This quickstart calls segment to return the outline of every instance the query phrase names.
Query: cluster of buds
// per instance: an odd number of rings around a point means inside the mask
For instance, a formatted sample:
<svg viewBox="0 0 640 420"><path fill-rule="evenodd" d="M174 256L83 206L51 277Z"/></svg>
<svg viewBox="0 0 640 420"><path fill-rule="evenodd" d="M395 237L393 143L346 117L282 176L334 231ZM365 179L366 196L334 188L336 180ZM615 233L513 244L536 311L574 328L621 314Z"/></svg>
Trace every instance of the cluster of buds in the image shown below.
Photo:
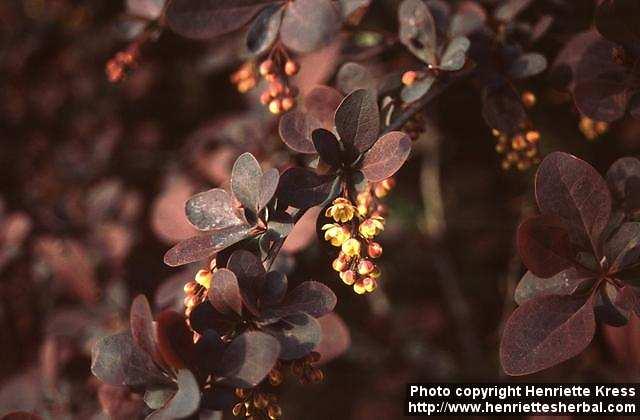
<svg viewBox="0 0 640 420"><path fill-rule="evenodd" d="M295 96L297 96L297 89L289 84L289 78L297 74L299 70L299 64L290 58L282 47L276 46L265 60L257 66L254 61L250 61L243 64L238 71L232 74L231 81L236 85L239 92L244 93L256 87L260 77L264 78L268 85L261 94L260 99L261 103L268 108L270 112L276 115L291 110L295 105Z"/></svg>
<svg viewBox="0 0 640 420"><path fill-rule="evenodd" d="M139 54L139 48L138 43L134 43L125 50L119 52L107 62L105 70L108 80L112 83L117 83L122 81L132 69L136 67Z"/></svg>
<svg viewBox="0 0 640 420"><path fill-rule="evenodd" d="M497 141L495 150L504 157L501 164L504 171L514 167L521 171L527 170L532 166L539 163L539 151L538 146L540 139L539 131L531 130L524 132L519 132L511 137L495 129L491 131Z"/></svg>
<svg viewBox="0 0 640 420"><path fill-rule="evenodd" d="M213 272L208 269L201 269L196 274L194 280L187 283L184 287L185 296L184 300L185 310L185 315L188 317L196 306L203 302L206 298L207 292L211 286L211 282L213 278Z"/></svg>
<svg viewBox="0 0 640 420"><path fill-rule="evenodd" d="M296 360L291 363L291 373L296 376L301 384L317 384L323 381L324 377L322 370L313 365L319 361L321 357L319 353L315 352L311 352L310 354L303 358Z"/></svg>
<svg viewBox="0 0 640 420"><path fill-rule="evenodd" d="M278 403L278 397L274 394L263 392L257 388L247 389L238 388L234 391L236 395L241 401L234 405L232 412L235 417L243 416L249 420L267 419L274 420L282 418L282 410Z"/></svg>
<svg viewBox="0 0 640 420"><path fill-rule="evenodd" d="M332 263L332 268L339 273L340 279L346 284L353 287L355 293L362 294L375 291L381 273L380 269L373 261L381 256L383 251L382 246L374 240L384 229L386 209L383 205L379 203L379 199L387 195L395 183L391 178L378 183L370 184L366 190L358 195L354 205L348 198L340 197L334 200L331 206L326 209L325 216L333 219L334 223L325 224L322 228L324 232L324 239L334 246L340 248L338 256Z"/></svg>
<svg viewBox="0 0 640 420"><path fill-rule="evenodd" d="M586 139L591 141L595 140L607 132L609 128L609 124L605 122L593 120L585 116L582 116L579 123L579 128L582 133L586 138Z"/></svg>

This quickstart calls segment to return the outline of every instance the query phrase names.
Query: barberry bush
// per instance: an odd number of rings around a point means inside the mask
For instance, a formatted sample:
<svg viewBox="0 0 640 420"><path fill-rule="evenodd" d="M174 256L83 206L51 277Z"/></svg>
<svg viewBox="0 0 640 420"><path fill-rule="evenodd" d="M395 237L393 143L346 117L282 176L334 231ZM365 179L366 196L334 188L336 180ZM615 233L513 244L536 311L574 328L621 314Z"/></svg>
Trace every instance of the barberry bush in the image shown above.
<svg viewBox="0 0 640 420"><path fill-rule="evenodd" d="M0 251L2 344L9 350L0 391L0 415L7 419L38 418L259 419L300 418L390 419L401 417L406 382L488 381L533 374L537 380L640 380L640 161L635 157L640 149L640 4L635 0L231 0L24 1L10 0L0 5L0 135L5 146L0 157Z"/></svg>

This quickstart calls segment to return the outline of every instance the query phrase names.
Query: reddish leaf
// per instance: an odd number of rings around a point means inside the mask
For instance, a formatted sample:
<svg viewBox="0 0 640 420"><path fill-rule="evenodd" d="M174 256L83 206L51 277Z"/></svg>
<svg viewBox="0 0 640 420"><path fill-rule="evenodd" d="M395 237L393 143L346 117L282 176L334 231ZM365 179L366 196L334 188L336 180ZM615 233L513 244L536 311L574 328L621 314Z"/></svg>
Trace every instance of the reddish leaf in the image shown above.
<svg viewBox="0 0 640 420"><path fill-rule="evenodd" d="M367 68L360 64L352 62L348 62L342 65L336 76L336 85L341 92L348 93L360 89L369 89L376 90L376 84L372 74Z"/></svg>
<svg viewBox="0 0 640 420"><path fill-rule="evenodd" d="M573 254L568 231L563 227L561 219L554 216L546 216L542 215L528 219L519 226L517 236L518 251L526 267L538 277L548 278L570 267L573 260Z"/></svg>
<svg viewBox="0 0 640 420"><path fill-rule="evenodd" d="M92 359L91 372L103 382L116 386L145 386L153 383L160 384L165 383L166 379L155 365L150 356L135 345L129 331L125 331L114 335L104 337L98 340L92 349Z"/></svg>
<svg viewBox="0 0 640 420"><path fill-rule="evenodd" d="M502 78L496 78L485 86L482 93L482 114L487 124L492 128L507 135L513 135L524 126L528 124L528 118L520 97L515 91L512 85L506 80Z"/></svg>
<svg viewBox="0 0 640 420"><path fill-rule="evenodd" d="M280 346L278 342L275 338L268 334L256 331L250 331L244 333L232 341L222 358L221 364L222 368L222 374L227 377L227 382L234 386L244 388L250 388L255 386L264 379L274 366L280 353Z"/></svg>
<svg viewBox="0 0 640 420"><path fill-rule="evenodd" d="M303 53L307 53L327 45L332 41L340 27L340 17L338 11L329 0L296 0L289 3L285 11L280 31L280 35L283 42L287 47L296 52Z"/></svg>
<svg viewBox="0 0 640 420"><path fill-rule="evenodd" d="M338 167L342 162L342 154L339 142L338 141L333 133L323 128L318 129L313 131L312 136L314 146L322 160L329 165L333 167Z"/></svg>
<svg viewBox="0 0 640 420"><path fill-rule="evenodd" d="M222 268L215 271L211 287L208 292L208 297L213 307L221 313L226 314L232 311L238 315L241 315L242 305L242 301L237 278L233 272L225 268Z"/></svg>
<svg viewBox="0 0 640 420"><path fill-rule="evenodd" d="M335 120L335 113L343 99L343 96L336 89L326 86L321 85L313 87L305 96L304 101L304 106L306 113L316 120L319 121L323 128L330 130L334 130Z"/></svg>
<svg viewBox="0 0 640 420"><path fill-rule="evenodd" d="M402 166L410 154L411 148L411 141L408 135L401 132L390 132L380 138L368 152L364 156L361 163L361 170L368 181L373 182L378 182L388 178L395 174Z"/></svg>
<svg viewBox="0 0 640 420"><path fill-rule="evenodd" d="M259 292L259 303L261 307L275 305L281 302L285 295L287 290L288 282L287 276L277 271L271 271L266 274L260 291Z"/></svg>
<svg viewBox="0 0 640 420"><path fill-rule="evenodd" d="M317 153L311 139L311 134L315 129L320 128L322 124L316 119L311 116L306 114L299 110L294 110L287 113L280 118L279 125L279 133L282 140L288 147L297 152L306 154Z"/></svg>
<svg viewBox="0 0 640 420"><path fill-rule="evenodd" d="M580 288L586 287L588 283L595 281L595 274L590 272L573 268L569 268L549 278L542 278L535 276L532 272L528 271L523 277L516 288L514 296L515 300L518 305L522 305L527 301L538 297L554 295L563 296L567 296L572 294Z"/></svg>
<svg viewBox="0 0 640 420"><path fill-rule="evenodd" d="M360 89L349 94L341 103L335 113L335 122L337 131L341 141L348 149L353 149L358 155L365 152L378 140L380 119L376 92L371 90Z"/></svg>
<svg viewBox="0 0 640 420"><path fill-rule="evenodd" d="M280 175L278 169L272 168L264 173L260 181L260 191L258 203L258 211L261 211L271 200L275 194L279 183Z"/></svg>
<svg viewBox="0 0 640 420"><path fill-rule="evenodd" d="M318 319L322 330L322 338L315 350L321 355L320 363L324 364L340 356L347 351L351 344L351 339L349 330L347 326L340 316L332 312Z"/></svg>
<svg viewBox="0 0 640 420"><path fill-rule="evenodd" d="M155 327L153 317L149 303L147 299L144 295L138 295L133 301L130 312L130 323L131 333L134 341L140 348L154 359L157 363L161 363L157 347Z"/></svg>
<svg viewBox="0 0 640 420"><path fill-rule="evenodd" d="M536 53L527 53L520 56L513 62L511 64L508 70L508 74L515 79L523 79L534 76L544 71L547 67L547 60L542 54Z"/></svg>
<svg viewBox="0 0 640 420"><path fill-rule="evenodd" d="M249 310L256 315L258 314L257 303L259 292L262 288L266 272L259 258L251 252L244 250L238 250L233 253L229 259L226 267L235 274L240 288L242 299Z"/></svg>
<svg viewBox="0 0 640 420"><path fill-rule="evenodd" d="M500 357L503 368L507 374L514 376L530 374L546 369L569 359L582 352L589 344L593 338L595 331L594 301L593 297L586 298L582 297L546 296L528 301L514 311L505 326L500 349Z"/></svg>
<svg viewBox="0 0 640 420"><path fill-rule="evenodd" d="M636 185L640 184L640 160L633 157L626 157L618 160L609 168L606 177L607 182L615 198L621 201L625 200L632 189L634 182Z"/></svg>
<svg viewBox="0 0 640 420"><path fill-rule="evenodd" d="M38 415L34 413L32 413L21 411L15 411L3 415L1 419L2 420L40 420L43 418Z"/></svg>
<svg viewBox="0 0 640 420"><path fill-rule="evenodd" d="M564 153L556 152L547 156L541 164L537 172L535 184L537 202L543 214L559 216L569 229L571 237L584 241L586 235L596 256L600 254L601 236L609 221L611 210L611 196L604 180L592 166L574 156Z"/></svg>
<svg viewBox="0 0 640 420"><path fill-rule="evenodd" d="M619 271L640 263L640 223L634 222L629 222L623 224L608 241L605 246L605 254L613 271Z"/></svg>
<svg viewBox="0 0 640 420"><path fill-rule="evenodd" d="M171 0L166 13L167 23L171 29L182 36L198 39L205 39L221 35L239 29L251 20L266 4L273 3L275 0Z"/></svg>
<svg viewBox="0 0 640 420"><path fill-rule="evenodd" d="M198 229L202 231L207 231L215 229L223 229L233 226L237 226L245 223L234 206L232 196L224 190L218 188L197 194L188 200L185 206L186 215L191 224ZM246 173L249 169L244 167L236 172L243 172L242 175L236 173L236 178L241 178L245 181L252 176ZM244 193L250 194L244 189L240 189L239 193L245 201L250 199ZM257 176L256 182L259 183L261 171ZM249 154L244 154L250 156L247 160L254 157ZM245 161L239 159L236 163ZM251 184L247 188L251 188ZM238 197L241 202L243 201Z"/></svg>
<svg viewBox="0 0 640 420"><path fill-rule="evenodd" d="M190 370L182 369L177 372L178 390L167 404L167 405L148 416L147 419L162 420L171 420L189 417L197 411L200 405L201 394L198 382Z"/></svg>
<svg viewBox="0 0 640 420"><path fill-rule="evenodd" d="M175 369L183 369L193 362L195 353L192 333L187 326L184 316L172 310L166 310L159 314L156 321L156 325L158 349L165 363Z"/></svg>
<svg viewBox="0 0 640 420"><path fill-rule="evenodd" d="M251 228L248 226L240 225L217 230L188 239L179 243L165 253L164 258L165 264L174 267L198 261L213 256L218 252L226 248L251 236Z"/></svg>
<svg viewBox="0 0 640 420"><path fill-rule="evenodd" d="M578 82L574 90L574 96L576 105L581 113L597 121L612 122L621 118L625 115L626 109L630 99L630 93L625 84L617 80L595 79Z"/></svg>

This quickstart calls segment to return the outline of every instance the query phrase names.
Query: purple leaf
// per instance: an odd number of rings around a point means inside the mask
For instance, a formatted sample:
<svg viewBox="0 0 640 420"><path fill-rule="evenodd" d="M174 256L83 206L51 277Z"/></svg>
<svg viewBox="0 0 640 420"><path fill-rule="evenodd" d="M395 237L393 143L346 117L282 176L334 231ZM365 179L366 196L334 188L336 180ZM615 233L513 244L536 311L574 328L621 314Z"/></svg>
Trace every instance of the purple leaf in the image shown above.
<svg viewBox="0 0 640 420"><path fill-rule="evenodd" d="M630 186L635 182L637 185L640 184L640 160L633 157L627 157L617 160L609 169L606 176L607 182L612 193L616 199L623 201L631 190Z"/></svg>
<svg viewBox="0 0 640 420"><path fill-rule="evenodd" d="M623 224L608 241L605 246L605 255L611 265L612 271L619 271L640 263L640 223L636 222L629 222Z"/></svg>
<svg viewBox="0 0 640 420"><path fill-rule="evenodd" d="M349 329L343 319L337 314L333 312L318 319L322 330L322 337L321 341L315 349L321 356L320 364L324 364L340 356L347 351L351 344L351 338Z"/></svg>
<svg viewBox="0 0 640 420"><path fill-rule="evenodd" d="M281 176L280 183L277 194L283 205L289 205L296 208L308 208L322 203L330 193L336 177L332 175L320 176L313 171L306 168L292 167L285 171Z"/></svg>
<svg viewBox="0 0 640 420"><path fill-rule="evenodd" d="M146 419L161 420L170 420L189 417L197 411L200 405L201 394L198 382L190 370L182 369L177 372L178 390L165 406L149 415Z"/></svg>
<svg viewBox="0 0 640 420"><path fill-rule="evenodd" d="M261 211L271 200L275 194L277 190L278 185L280 177L279 172L277 168L273 168L265 172L262 177L260 181L260 191L258 205L258 211Z"/></svg>
<svg viewBox="0 0 640 420"><path fill-rule="evenodd" d="M357 63L352 62L348 62L342 65L336 76L336 85L341 92L348 93L360 89L369 89L376 90L376 84L372 74L367 68Z"/></svg>
<svg viewBox="0 0 640 420"><path fill-rule="evenodd" d="M269 271L266 275L261 289L259 293L259 302L261 307L275 305L281 302L285 295L287 290L288 280L285 274L283 274L277 271Z"/></svg>
<svg viewBox="0 0 640 420"><path fill-rule="evenodd" d="M171 0L166 13L167 23L172 30L185 37L197 39L207 39L237 30L246 24L266 5L275 2L274 0Z"/></svg>
<svg viewBox="0 0 640 420"><path fill-rule="evenodd" d="M409 136L401 132L390 132L381 137L367 153L363 157L360 168L367 180L371 182L378 182L393 176L402 166L410 154L412 144Z"/></svg>
<svg viewBox="0 0 640 420"><path fill-rule="evenodd" d="M237 209L233 205L232 197L224 190L216 188L208 191L197 194L188 200L185 206L185 210L188 220L193 226L202 231L207 231L215 229L221 229L240 225L246 222L239 216Z"/></svg>
<svg viewBox="0 0 640 420"><path fill-rule="evenodd" d="M589 345L595 333L594 298L557 296L545 296L527 301L523 305L516 309L506 323L500 348L500 358L504 371L509 375L515 376L531 374L548 368L565 361L579 354Z"/></svg>
<svg viewBox="0 0 640 420"><path fill-rule="evenodd" d="M322 124L316 119L311 116L306 114L299 110L294 110L285 114L280 118L279 125L279 133L281 138L286 145L293 150L299 153L310 154L317 153L311 138L311 134L316 128L321 128Z"/></svg>
<svg viewBox="0 0 640 420"><path fill-rule="evenodd" d="M524 126L528 124L528 118L520 97L509 82L501 78L497 78L484 87L482 95L482 114L487 124L492 128L507 135L513 135Z"/></svg>
<svg viewBox="0 0 640 420"><path fill-rule="evenodd" d="M165 363L174 369L182 369L195 363L197 358L196 349L193 340L193 335L191 331L188 327L184 315L175 311L170 310L166 310L157 315L157 337L158 349Z"/></svg>
<svg viewBox="0 0 640 420"><path fill-rule="evenodd" d="M193 237L179 243L165 253L164 258L165 264L174 267L202 260L211 257L220 251L251 236L251 227L243 225L239 225L217 230Z"/></svg>
<svg viewBox="0 0 640 420"><path fill-rule="evenodd" d="M466 61L467 52L470 46L470 40L462 35L451 40L444 52L440 61L439 68L446 71L457 71L463 68Z"/></svg>
<svg viewBox="0 0 640 420"><path fill-rule="evenodd" d="M349 94L341 103L335 113L335 120L336 128L342 143L348 148L352 148L359 154L366 152L375 143L378 138L379 132L380 118L376 93L371 90L360 89Z"/></svg>
<svg viewBox="0 0 640 420"><path fill-rule="evenodd" d="M321 327L318 321L314 317L302 312L289 315L274 324L264 327L265 331L271 334L279 341L281 348L279 358L285 360L292 360L307 356L320 343L322 335Z"/></svg>
<svg viewBox="0 0 640 420"><path fill-rule="evenodd" d="M523 79L534 76L544 71L547 67L547 60L542 54L536 53L527 53L520 56L509 66L508 73L511 78L516 79Z"/></svg>
<svg viewBox="0 0 640 420"><path fill-rule="evenodd" d="M130 325L132 337L135 343L157 363L162 364L157 348L155 326L150 306L147 298L143 295L138 295L133 302L130 311Z"/></svg>
<svg viewBox="0 0 640 420"><path fill-rule="evenodd" d="M296 0L287 4L281 26L280 35L283 43L290 49L299 53L308 53L318 49L327 45L334 39L341 25L340 18L338 11L329 0Z"/></svg>
<svg viewBox="0 0 640 420"><path fill-rule="evenodd" d="M208 292L208 299L216 310L223 314L227 314L231 311L238 315L241 315L242 307L242 300L237 278L233 272L225 268L220 268L214 272L212 283L211 287Z"/></svg>
<svg viewBox="0 0 640 420"><path fill-rule="evenodd" d="M554 215L562 219L569 230L572 239L584 241L585 235L590 243L595 255L601 255L601 236L608 224L611 213L611 196L604 180L592 166L574 156L560 152L554 152L546 157L541 164L536 175L535 185L537 202L543 214Z"/></svg>
<svg viewBox="0 0 640 420"><path fill-rule="evenodd" d="M526 267L538 277L548 278L570 267L573 263L573 254L568 231L564 227L561 219L554 216L546 216L542 215L528 219L519 226L517 234L517 246L521 258Z"/></svg>
<svg viewBox="0 0 640 420"><path fill-rule="evenodd" d="M250 331L244 333L232 341L221 360L222 374L227 377L227 382L234 386L244 388L250 388L255 386L264 379L274 366L278 358L280 351L280 344L275 338L268 334L256 331Z"/></svg>
<svg viewBox="0 0 640 420"><path fill-rule="evenodd" d="M569 268L549 278L542 278L535 276L532 272L528 271L523 277L516 288L514 296L515 300L518 305L522 305L527 301L535 298L552 295L565 296L571 295L579 289L594 281L595 279L595 274L584 270L579 270L575 268Z"/></svg>
<svg viewBox="0 0 640 420"><path fill-rule="evenodd" d="M125 331L114 335L104 337L98 340L92 349L92 361L91 370L94 375L103 382L115 386L143 386L151 384L164 384L166 380L149 355L142 351L134 342L129 331Z"/></svg>
<svg viewBox="0 0 640 420"><path fill-rule="evenodd" d="M602 79L601 78L578 82L575 87L574 92L575 103L580 112L597 121L612 122L621 118L625 115L626 109L630 98L630 94L625 84L620 81Z"/></svg>
<svg viewBox="0 0 640 420"><path fill-rule="evenodd" d="M431 76L427 76L410 85L404 86L401 92L401 97L402 101L406 103L410 103L415 101L423 97L431 88L436 79L436 78Z"/></svg>
<svg viewBox="0 0 640 420"><path fill-rule="evenodd" d="M307 281L302 283L287 294L280 311L290 314L297 312L304 312L314 317L320 317L329 313L333 310L337 302L337 298L331 289L324 284L314 281Z"/></svg>
<svg viewBox="0 0 640 420"><path fill-rule="evenodd" d="M342 154L339 142L338 141L333 133L323 128L318 129L313 131L312 137L315 148L317 150L320 157L324 162L333 167L337 167L341 165L342 161Z"/></svg>
<svg viewBox="0 0 640 420"><path fill-rule="evenodd" d="M242 298L246 306L254 315L258 315L257 302L260 290L261 290L266 272L259 258L251 252L244 250L238 250L231 255L226 267L234 273L238 281Z"/></svg>
<svg viewBox="0 0 640 420"><path fill-rule="evenodd" d="M333 130L335 123L335 113L343 99L343 95L335 89L327 86L320 85L313 88L305 95L304 102L304 106L306 113L314 119L320 122L322 128Z"/></svg>

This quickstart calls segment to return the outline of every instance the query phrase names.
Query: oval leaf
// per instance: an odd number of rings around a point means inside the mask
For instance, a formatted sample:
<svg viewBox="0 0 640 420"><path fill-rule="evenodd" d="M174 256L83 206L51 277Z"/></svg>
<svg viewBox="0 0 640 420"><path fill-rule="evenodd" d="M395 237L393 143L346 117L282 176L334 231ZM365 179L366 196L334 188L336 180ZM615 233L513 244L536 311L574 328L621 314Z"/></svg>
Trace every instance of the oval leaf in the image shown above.
<svg viewBox="0 0 640 420"><path fill-rule="evenodd" d="M400 40L414 55L426 63L433 65L437 65L436 58L437 44L435 20L425 3L421 0L404 0L399 7L398 12L400 31Z"/></svg>
<svg viewBox="0 0 640 420"><path fill-rule="evenodd" d="M243 206L245 208L256 214L260 205L260 195L262 178L263 174L259 163L251 153L246 152L239 156L232 169L231 178L231 189L234 195Z"/></svg>
<svg viewBox="0 0 640 420"><path fill-rule="evenodd" d="M250 21L266 4L273 3L275 0L171 0L166 13L167 23L172 30L185 37L197 39L206 39L225 34L240 28Z"/></svg>
<svg viewBox="0 0 640 420"><path fill-rule="evenodd" d="M525 221L518 227L517 242L518 251L526 267L538 277L548 278L570 267L573 263L573 254L568 231L562 226L562 220L556 217L543 215L531 218Z"/></svg>
<svg viewBox="0 0 640 420"><path fill-rule="evenodd" d="M238 315L241 315L242 301L237 278L233 272L225 268L220 268L214 272L212 283L211 287L208 292L208 299L216 310L223 314L228 314L231 310Z"/></svg>
<svg viewBox="0 0 640 420"><path fill-rule="evenodd" d="M322 124L316 119L298 110L294 110L285 114L280 118L279 125L279 133L281 138L286 145L293 150L299 153L310 154L317 153L310 135L316 128L321 128Z"/></svg>
<svg viewBox="0 0 640 420"><path fill-rule="evenodd" d="M190 223L199 230L204 231L226 228L232 226L236 226L244 223L238 214L233 205L232 197L224 190L218 188L197 194L188 200L185 206L185 212Z"/></svg>
<svg viewBox="0 0 640 420"><path fill-rule="evenodd" d="M222 375L226 377L228 383L234 386L244 388L250 388L255 386L262 381L274 366L280 353L280 344L275 338L268 334L256 331L250 331L244 333L232 341L221 359Z"/></svg>
<svg viewBox="0 0 640 420"><path fill-rule="evenodd" d="M211 257L220 251L251 236L251 226L240 225L218 230L188 239L179 243L165 253L164 258L165 264L174 267L202 260Z"/></svg>
<svg viewBox="0 0 640 420"><path fill-rule="evenodd" d="M337 131L343 144L348 148L352 148L359 154L366 152L378 139L380 119L376 93L371 90L360 89L353 92L346 97L339 106L335 115L335 122Z"/></svg>
<svg viewBox="0 0 640 420"><path fill-rule="evenodd" d="M247 48L252 54L257 55L261 54L271 47L277 38L280 26L282 20L283 8L281 4L274 4L268 6L260 12L253 22L247 34L246 42Z"/></svg>
<svg viewBox="0 0 640 420"><path fill-rule="evenodd" d="M322 176L318 175L313 171L306 168L294 167L288 169L282 174L280 183L277 194L279 199L283 205L288 205L297 208L309 208L321 203L327 198L331 191L336 176Z"/></svg>
<svg viewBox="0 0 640 420"><path fill-rule="evenodd" d="M388 178L395 174L402 166L410 154L412 144L409 136L401 132L390 132L379 139L375 144L364 156L360 165L360 169L368 181L373 182L378 182Z"/></svg>
<svg viewBox="0 0 640 420"><path fill-rule="evenodd" d="M507 374L514 376L530 374L546 369L569 359L582 352L589 344L593 338L596 324L595 322L593 296L588 298L580 297L576 298L559 296L547 296L530 300L515 310L506 323L500 348L500 357L503 368Z"/></svg>
<svg viewBox="0 0 640 420"><path fill-rule="evenodd" d="M294 360L305 356L315 349L321 340L322 332L319 322L313 317L304 313L296 313L283 318L278 322L265 327L265 330L275 337L279 341L281 348L279 358L285 360Z"/></svg>
<svg viewBox="0 0 640 420"><path fill-rule="evenodd" d="M448 45L440 61L439 68L446 71L457 71L463 68L466 61L467 52L470 46L470 42L468 38L461 36L453 39Z"/></svg>
<svg viewBox="0 0 640 420"><path fill-rule="evenodd" d="M149 355L157 362L160 360L157 347L154 320L148 300L144 295L138 295L133 302L130 311L130 326L133 339L136 344L145 352Z"/></svg>
<svg viewBox="0 0 640 420"><path fill-rule="evenodd" d="M611 196L606 183L592 166L574 156L560 152L554 152L545 158L538 169L535 182L536 198L542 214L554 215L561 218L568 229L572 238L583 241L586 236L595 254L600 256L601 236L609 221L611 210Z"/></svg>
<svg viewBox="0 0 640 420"><path fill-rule="evenodd" d="M542 278L535 276L532 272L528 271L523 277L516 288L514 296L515 300L518 305L522 305L527 301L538 297L554 295L567 296L572 294L595 279L594 274L586 271L580 271L574 268L570 268L555 275L549 278Z"/></svg>
<svg viewBox="0 0 640 420"><path fill-rule="evenodd" d="M185 418L189 417L197 411L200 405L201 395L197 380L189 370L185 369L181 369L177 373L178 390L165 406L149 415L146 419L163 420L171 420Z"/></svg>
<svg viewBox="0 0 640 420"><path fill-rule="evenodd" d="M320 157L324 162L333 167L338 167L342 162L342 154L339 143L334 134L326 129L321 128L313 131L312 137L315 148L317 150Z"/></svg>
<svg viewBox="0 0 640 420"><path fill-rule="evenodd" d="M547 60L543 55L536 53L529 53L519 56L509 67L508 72L509 76L515 79L523 79L534 76L544 71L547 66Z"/></svg>
<svg viewBox="0 0 640 420"><path fill-rule="evenodd" d="M314 317L320 317L329 313L333 310L337 302L337 297L330 288L320 282L312 281L305 281L288 293L280 310L284 314L292 314L298 312L304 312Z"/></svg>
<svg viewBox="0 0 640 420"><path fill-rule="evenodd" d="M289 3L285 11L280 31L281 38L284 44L293 51L301 53L306 53L311 52L329 44L334 38L340 27L340 16L338 11L329 0L296 0Z"/></svg>

